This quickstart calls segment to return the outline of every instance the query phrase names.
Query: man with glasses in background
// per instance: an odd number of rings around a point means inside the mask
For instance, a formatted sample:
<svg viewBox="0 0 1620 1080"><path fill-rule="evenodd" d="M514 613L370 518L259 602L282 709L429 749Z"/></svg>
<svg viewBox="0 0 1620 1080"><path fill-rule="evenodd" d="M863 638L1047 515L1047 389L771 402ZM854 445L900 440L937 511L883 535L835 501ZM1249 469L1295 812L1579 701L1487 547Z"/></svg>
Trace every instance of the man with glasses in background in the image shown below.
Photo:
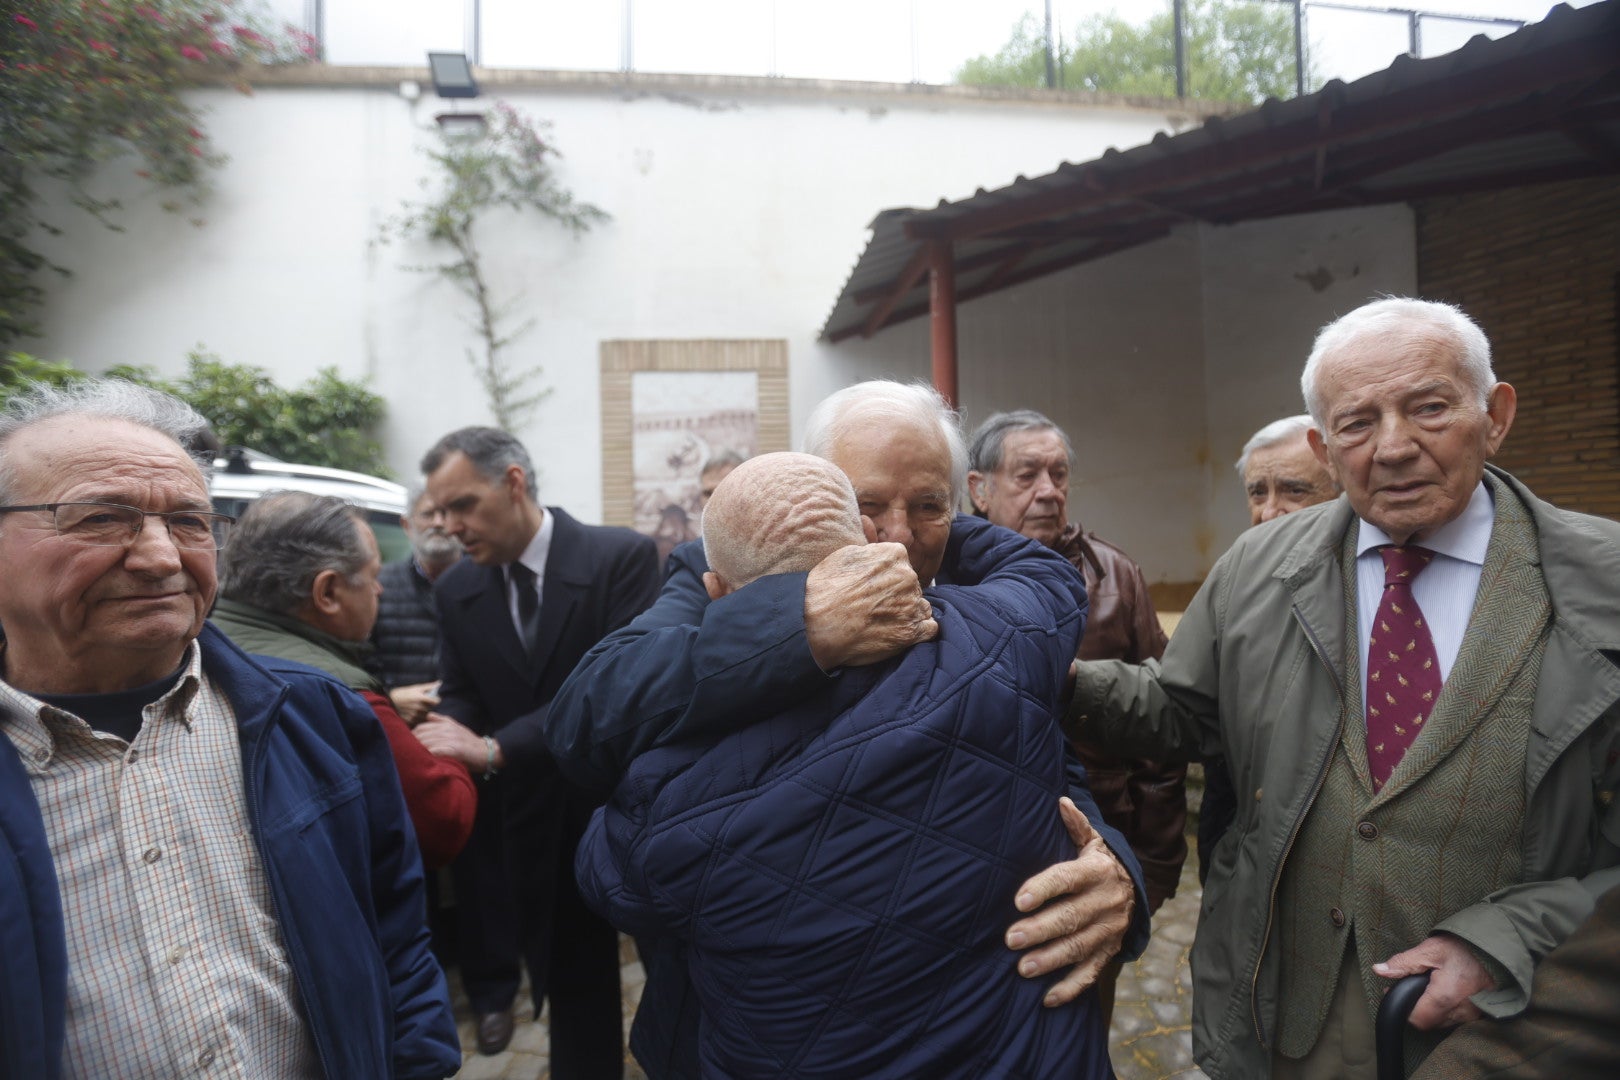
<svg viewBox="0 0 1620 1080"><path fill-rule="evenodd" d="M174 1075L221 1068L240 1075L440 1077L461 1062L444 980L427 947L420 864L388 744L368 706L334 679L301 666L261 668L204 621L215 595L215 556L231 519L212 512L204 472L186 451L206 422L183 402L128 383L106 381L35 390L12 400L0 417L0 730L0 1057L0 1075L21 1077Z"/></svg>

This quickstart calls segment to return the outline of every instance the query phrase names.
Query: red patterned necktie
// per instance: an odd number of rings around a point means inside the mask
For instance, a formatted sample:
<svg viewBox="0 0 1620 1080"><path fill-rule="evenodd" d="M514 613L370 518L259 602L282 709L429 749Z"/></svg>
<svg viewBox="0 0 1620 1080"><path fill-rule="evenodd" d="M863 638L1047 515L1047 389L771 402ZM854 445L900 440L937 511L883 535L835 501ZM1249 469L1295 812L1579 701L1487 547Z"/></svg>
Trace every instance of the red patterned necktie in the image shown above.
<svg viewBox="0 0 1620 1080"><path fill-rule="evenodd" d="M1369 769L1375 792L1381 789L1410 746L1432 710L1442 684L1434 642L1412 591L1413 580L1433 559L1435 553L1423 547L1387 545L1378 549L1385 566L1385 585L1370 635L1366 692L1366 718Z"/></svg>

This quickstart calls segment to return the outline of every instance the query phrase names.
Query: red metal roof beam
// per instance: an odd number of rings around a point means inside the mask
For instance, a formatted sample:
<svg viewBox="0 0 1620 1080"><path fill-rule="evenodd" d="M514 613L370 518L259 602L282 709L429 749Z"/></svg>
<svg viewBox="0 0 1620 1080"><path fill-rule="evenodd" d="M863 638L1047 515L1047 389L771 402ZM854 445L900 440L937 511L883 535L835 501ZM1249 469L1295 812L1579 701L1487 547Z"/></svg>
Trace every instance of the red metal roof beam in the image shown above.
<svg viewBox="0 0 1620 1080"><path fill-rule="evenodd" d="M934 241L926 246L929 256L930 296L930 328L933 382L936 389L952 409L958 406L956 303L953 253L950 241Z"/></svg>
<svg viewBox="0 0 1620 1080"><path fill-rule="evenodd" d="M930 266L929 244L920 244L895 281L884 293L881 301L871 313L860 330L863 337L870 338L884 325L905 294L913 288Z"/></svg>
<svg viewBox="0 0 1620 1080"><path fill-rule="evenodd" d="M1010 274L998 284L997 289L1009 287L1084 263L1168 235L1169 226L1141 231L1133 237L1102 243L1068 256L1040 263ZM917 304L898 310L892 321L898 323L930 313L930 309L927 305ZM981 284L954 293L956 306L994 291ZM853 328L829 334L828 341L834 343L855 335L858 331Z"/></svg>

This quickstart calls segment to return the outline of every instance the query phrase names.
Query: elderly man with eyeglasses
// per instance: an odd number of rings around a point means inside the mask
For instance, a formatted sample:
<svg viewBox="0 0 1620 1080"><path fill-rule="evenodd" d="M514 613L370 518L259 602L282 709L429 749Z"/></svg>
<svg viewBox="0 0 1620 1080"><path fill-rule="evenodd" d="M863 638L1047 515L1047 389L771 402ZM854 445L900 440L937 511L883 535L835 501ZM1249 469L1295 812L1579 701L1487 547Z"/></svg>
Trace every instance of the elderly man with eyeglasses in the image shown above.
<svg viewBox="0 0 1620 1080"><path fill-rule="evenodd" d="M184 403L131 384L108 380L24 393L0 413L0 709L0 1046L0 1076L177 1076L220 1069L236 1076L436 1077L453 1073L461 1061L443 976L428 950L420 861L386 737L369 707L336 679L298 664L254 662L204 621L215 595L217 550L231 519L212 512L203 471L186 450L206 424Z"/></svg>

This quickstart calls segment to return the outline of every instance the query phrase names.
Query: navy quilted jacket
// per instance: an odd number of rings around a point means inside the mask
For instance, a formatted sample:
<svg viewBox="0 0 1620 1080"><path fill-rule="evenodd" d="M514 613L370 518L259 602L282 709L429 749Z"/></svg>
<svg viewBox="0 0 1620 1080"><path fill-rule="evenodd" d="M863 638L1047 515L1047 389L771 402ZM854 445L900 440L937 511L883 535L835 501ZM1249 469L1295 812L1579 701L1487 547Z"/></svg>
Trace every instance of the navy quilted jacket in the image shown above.
<svg viewBox="0 0 1620 1080"><path fill-rule="evenodd" d="M1022 880L1074 853L1054 805L1069 785L1054 707L1084 623L1084 584L1066 559L1002 529L987 529L972 538L959 556L973 586L928 589L941 635L885 666L846 670L831 689L719 741L659 748L637 757L609 805L596 815L577 856L580 885L588 900L624 931L685 941L692 982L704 1010L699 1047L703 1076L954 1077L1110 1077L1105 1039L1090 993L1063 1009L1044 1009L1045 982L1021 979L1001 936L1018 915L1011 902Z"/></svg>

